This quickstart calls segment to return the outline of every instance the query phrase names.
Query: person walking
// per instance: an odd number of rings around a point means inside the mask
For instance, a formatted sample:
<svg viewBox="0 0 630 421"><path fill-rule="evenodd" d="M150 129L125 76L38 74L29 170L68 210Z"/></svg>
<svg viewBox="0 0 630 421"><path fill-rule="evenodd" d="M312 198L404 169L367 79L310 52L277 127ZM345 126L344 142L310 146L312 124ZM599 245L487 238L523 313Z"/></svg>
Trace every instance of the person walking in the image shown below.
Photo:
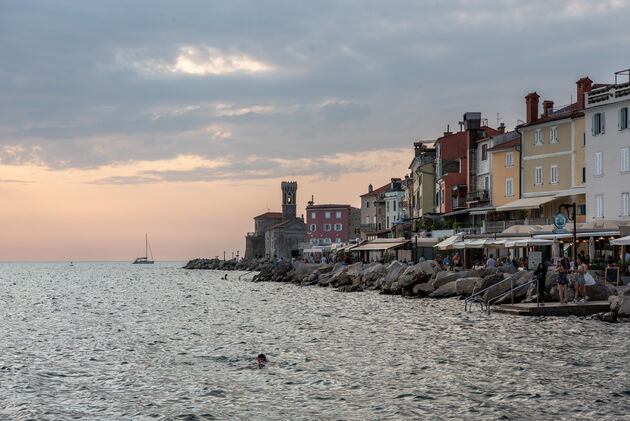
<svg viewBox="0 0 630 421"><path fill-rule="evenodd" d="M562 258L556 265L554 271L558 273L558 278L557 280L559 295L560 302L565 304L568 303L568 275L567 277L569 267L567 262L565 258Z"/></svg>
<svg viewBox="0 0 630 421"><path fill-rule="evenodd" d="M489 268L493 268L497 266L497 262L496 261L493 257L493 253L492 255L491 253L487 261L486 262L486 267Z"/></svg>
<svg viewBox="0 0 630 421"><path fill-rule="evenodd" d="M586 294L585 276L587 272L587 265L579 257L577 260L577 273L576 280L574 286L574 291L575 291L573 303L585 303L589 298ZM578 301L580 294L582 297L582 299Z"/></svg>
<svg viewBox="0 0 630 421"><path fill-rule="evenodd" d="M541 262L538 266L534 273L534 278L536 279L538 295L538 300L539 304L544 305L545 287L546 278L547 272L547 268L545 264Z"/></svg>

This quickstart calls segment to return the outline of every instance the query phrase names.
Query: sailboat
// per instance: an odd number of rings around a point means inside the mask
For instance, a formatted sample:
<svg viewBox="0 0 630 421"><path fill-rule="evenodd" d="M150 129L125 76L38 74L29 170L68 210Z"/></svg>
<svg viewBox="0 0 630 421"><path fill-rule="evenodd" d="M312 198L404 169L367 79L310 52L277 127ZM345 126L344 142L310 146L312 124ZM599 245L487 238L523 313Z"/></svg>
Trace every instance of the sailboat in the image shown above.
<svg viewBox="0 0 630 421"><path fill-rule="evenodd" d="M154 262L152 252L149 245L148 240L148 234L145 233L145 256L143 257L137 257L133 263L134 264L153 264ZM149 260L149 252L151 256L151 260Z"/></svg>

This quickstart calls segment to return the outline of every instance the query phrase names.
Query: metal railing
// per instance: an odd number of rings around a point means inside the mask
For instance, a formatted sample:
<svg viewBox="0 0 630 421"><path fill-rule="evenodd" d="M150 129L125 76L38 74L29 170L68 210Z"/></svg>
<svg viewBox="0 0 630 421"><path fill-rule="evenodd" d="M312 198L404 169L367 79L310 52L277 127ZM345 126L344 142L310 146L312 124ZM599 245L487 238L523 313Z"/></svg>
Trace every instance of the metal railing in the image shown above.
<svg viewBox="0 0 630 421"><path fill-rule="evenodd" d="M513 294L517 291L534 283L535 281L533 278L531 281L527 282L526 283L513 288L491 299L486 302L486 311L489 315L490 311L490 306L495 302L509 295L512 295L512 304L513 302Z"/></svg>
<svg viewBox="0 0 630 421"><path fill-rule="evenodd" d="M492 285L482 290L475 293L468 297L464 300L465 304L465 311L471 311L473 303L479 303L481 307L481 311L484 311L484 305L487 309L488 303L481 297L485 292L496 286L509 282L513 282L513 278L517 273L511 275L507 278ZM511 284L511 289L513 286Z"/></svg>

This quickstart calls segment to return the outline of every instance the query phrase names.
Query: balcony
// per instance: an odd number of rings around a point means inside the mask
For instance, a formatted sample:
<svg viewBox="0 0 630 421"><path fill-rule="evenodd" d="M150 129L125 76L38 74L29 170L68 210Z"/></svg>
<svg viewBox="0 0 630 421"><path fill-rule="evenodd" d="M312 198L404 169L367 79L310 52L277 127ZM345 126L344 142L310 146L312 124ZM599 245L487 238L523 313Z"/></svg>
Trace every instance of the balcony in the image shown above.
<svg viewBox="0 0 630 421"><path fill-rule="evenodd" d="M360 227L361 232L373 232L377 231L377 224L373 223L369 224L361 224Z"/></svg>
<svg viewBox="0 0 630 421"><path fill-rule="evenodd" d="M485 189L481 190L468 192L467 196L467 203L474 203L489 202L489 191Z"/></svg>
<svg viewBox="0 0 630 421"><path fill-rule="evenodd" d="M515 220L493 221L484 221L485 234L489 234L500 233L509 227L516 225L549 225L553 224L553 218L549 217L544 218L530 218Z"/></svg>

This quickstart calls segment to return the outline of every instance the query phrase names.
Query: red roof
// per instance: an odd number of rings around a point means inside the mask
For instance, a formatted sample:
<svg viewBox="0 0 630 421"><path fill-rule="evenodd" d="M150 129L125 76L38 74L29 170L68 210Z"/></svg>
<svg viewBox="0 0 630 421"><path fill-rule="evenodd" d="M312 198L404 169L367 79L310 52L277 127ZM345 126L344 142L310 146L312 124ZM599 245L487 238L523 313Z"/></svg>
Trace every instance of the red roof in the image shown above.
<svg viewBox="0 0 630 421"><path fill-rule="evenodd" d="M488 151L491 151L503 149L512 148L520 145L520 138L517 138L510 141L506 142L502 144L496 145L488 149Z"/></svg>
<svg viewBox="0 0 630 421"><path fill-rule="evenodd" d="M391 182L377 189L375 189L371 192L366 193L360 196L361 197L371 195L376 195L385 193L389 190Z"/></svg>
<svg viewBox="0 0 630 421"><path fill-rule="evenodd" d="M282 217L282 213L280 212L267 212L260 215L254 217L254 219L262 218L263 219L281 219Z"/></svg>

